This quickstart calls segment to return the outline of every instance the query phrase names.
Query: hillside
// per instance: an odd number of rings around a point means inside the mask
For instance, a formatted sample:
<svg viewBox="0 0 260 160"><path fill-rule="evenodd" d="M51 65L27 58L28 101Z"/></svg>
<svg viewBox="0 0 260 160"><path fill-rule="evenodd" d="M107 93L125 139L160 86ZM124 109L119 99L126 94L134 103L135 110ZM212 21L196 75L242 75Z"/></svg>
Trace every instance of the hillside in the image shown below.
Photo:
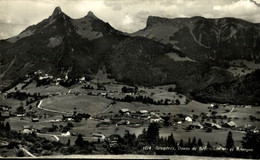
<svg viewBox="0 0 260 160"><path fill-rule="evenodd" d="M162 84L176 83L186 91L196 88L206 87L207 85L232 79L232 75L220 68L215 72L216 68L212 68L210 64L212 62L202 63L190 59L181 51L170 46L147 38L137 37L132 37L120 31L116 30L111 26L98 18L90 11L85 17L77 19L72 19L58 7L54 10L52 15L35 25L30 26L18 35L5 40L0 40L0 75L1 89L7 86L13 81L17 80L25 75L39 70L52 75L57 78L59 77L63 78L66 74L71 78L79 78L83 76L91 79L97 72L100 69L106 68L111 77L123 82L133 84L138 84L148 86Z"/></svg>
<svg viewBox="0 0 260 160"><path fill-rule="evenodd" d="M182 51L186 55L191 58L198 61L207 61L212 60L218 62L223 63L223 61L227 61L239 59L244 59L250 61L260 62L260 56L259 58L260 48L260 25L245 21L241 19L229 18L209 19L201 17L184 18L180 18L170 19L158 17L150 16L147 20L147 24L145 28L130 35L133 36L141 36L145 37L161 42L165 44L169 44Z"/></svg>
<svg viewBox="0 0 260 160"><path fill-rule="evenodd" d="M260 103L260 71L259 69L251 73L239 78L231 82L218 83L216 84L211 85L204 89L197 92L194 92L194 98L202 102L216 102L223 103L240 104L244 104L259 105Z"/></svg>

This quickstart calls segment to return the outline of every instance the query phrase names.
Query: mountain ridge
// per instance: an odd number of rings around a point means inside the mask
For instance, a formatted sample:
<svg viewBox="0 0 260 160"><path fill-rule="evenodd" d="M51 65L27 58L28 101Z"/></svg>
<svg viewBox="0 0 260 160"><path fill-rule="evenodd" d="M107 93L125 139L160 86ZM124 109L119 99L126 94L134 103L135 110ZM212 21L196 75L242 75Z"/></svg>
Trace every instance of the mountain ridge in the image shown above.
<svg viewBox="0 0 260 160"><path fill-rule="evenodd" d="M177 18L171 19L153 16L149 16L147 20L147 24L145 28L131 34L131 36L141 36L155 40L172 46L179 49L190 58L199 61L206 61L210 59L217 61L228 61L238 59L244 59L252 61L260 62L260 56L259 58L260 48L258 47L260 44L260 29L259 24L250 22L240 19L229 17L220 18L214 19L212 18L208 19L203 17L197 16L189 18Z"/></svg>
<svg viewBox="0 0 260 160"><path fill-rule="evenodd" d="M165 41L143 36L131 36L115 29L110 25L97 17L91 11L83 18L73 19L68 16L59 8L55 8L52 15L35 25L29 26L17 36L4 40L0 40L0 80L3 88L12 81L16 80L25 75L33 71L41 70L58 78L67 75L71 78L87 77L87 79L91 79L99 69L105 68L109 75L119 81L127 84L149 86L176 83L179 90L188 94L194 90L201 89L213 84L218 83L226 82L234 80L234 76L226 70L223 64L219 65L214 59L207 58L207 61L198 59L204 55L196 54L196 50L209 54L210 49L204 42L198 39L198 33L193 31L189 27L196 27L196 22L205 19L201 17L194 17L191 26L179 25L178 21L174 24L176 31L174 37L166 32L174 27L166 25L167 29L161 27L172 39L178 41L178 44L189 47L185 50L182 46L173 48L171 44L166 43ZM149 21L153 21L153 16ZM186 23L190 24L188 20ZM182 19L180 18L180 24Z"/></svg>

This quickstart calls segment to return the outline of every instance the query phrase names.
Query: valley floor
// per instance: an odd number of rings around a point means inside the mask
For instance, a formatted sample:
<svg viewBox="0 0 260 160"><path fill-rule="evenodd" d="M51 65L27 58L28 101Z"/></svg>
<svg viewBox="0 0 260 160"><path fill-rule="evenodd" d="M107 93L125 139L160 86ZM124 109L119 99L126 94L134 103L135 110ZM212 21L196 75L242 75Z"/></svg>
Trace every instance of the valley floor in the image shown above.
<svg viewBox="0 0 260 160"><path fill-rule="evenodd" d="M33 82L23 88L18 88L19 92L34 95L22 101L14 98L6 98L5 94L1 95L0 105L9 107L8 111L11 116L4 121L10 123L11 129L22 133L31 132L32 129L37 131L37 136L43 137L52 141L59 141L65 144L70 140L70 145L74 145L78 135L82 133L84 140L92 141L98 141L92 137L94 133L102 134L106 138L114 134L124 136L127 130L137 136L142 133L144 129L147 129L149 124L154 121L160 123L160 137L166 138L173 133L174 139L179 143L182 139L186 144L189 138L201 139L205 146L208 142L214 147L225 146L227 135L230 130L233 134L234 143L236 147L242 147L241 142L246 133L247 127L253 126L259 130L260 125L252 116L257 119L260 119L259 107L222 104L204 104L196 101L190 100L184 95L174 92L169 92L169 87L174 89L175 85L159 86L149 88L138 86L138 91L135 93L125 93L121 91L123 87L133 88L134 87L116 83L104 83L102 84L105 89L100 89L95 81L91 81L75 85L71 87L67 88L54 84L36 87L36 84ZM162 104L145 103L134 101L127 102L124 98L127 96L136 98L137 96L150 97L156 102L162 101ZM90 119L84 118L77 122L70 116L74 114L90 114ZM208 159L208 157L170 156L165 158L176 159L180 158L189 159ZM17 115L17 108L23 106L27 114L23 116ZM205 122L217 124L221 127L216 130L210 126L206 126ZM228 127L223 126L230 121L234 122L236 126ZM196 129L189 127L198 122L202 126ZM164 119L168 117L169 124L165 125ZM17 89L12 89L9 92L17 93ZM64 131L64 128L70 124L69 130ZM125 113L121 112L122 108L128 111ZM132 155L126 155L127 159L133 157ZM185 119L190 116L191 122ZM86 158L86 157L77 155L76 157ZM37 119L34 123L32 116ZM176 104L177 98L179 102ZM138 113L142 111L146 113ZM73 155L68 156L73 158ZM34 99L38 96L38 99Z"/></svg>

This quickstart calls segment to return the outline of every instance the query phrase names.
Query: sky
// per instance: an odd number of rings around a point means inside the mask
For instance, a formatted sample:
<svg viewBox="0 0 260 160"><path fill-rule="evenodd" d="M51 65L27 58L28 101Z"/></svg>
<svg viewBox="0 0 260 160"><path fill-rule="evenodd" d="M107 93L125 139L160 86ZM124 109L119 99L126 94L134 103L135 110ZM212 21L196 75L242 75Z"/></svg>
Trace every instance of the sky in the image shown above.
<svg viewBox="0 0 260 160"><path fill-rule="evenodd" d="M50 16L55 8L59 5L63 12L72 18L80 18L87 15L88 11L92 11L96 16L106 22L108 22L116 29L130 33L135 32L145 27L148 16L157 16L169 18L201 16L209 18L233 17L243 19L255 23L260 23L260 0L0 0L0 39L5 39L17 35L30 25L36 24Z"/></svg>

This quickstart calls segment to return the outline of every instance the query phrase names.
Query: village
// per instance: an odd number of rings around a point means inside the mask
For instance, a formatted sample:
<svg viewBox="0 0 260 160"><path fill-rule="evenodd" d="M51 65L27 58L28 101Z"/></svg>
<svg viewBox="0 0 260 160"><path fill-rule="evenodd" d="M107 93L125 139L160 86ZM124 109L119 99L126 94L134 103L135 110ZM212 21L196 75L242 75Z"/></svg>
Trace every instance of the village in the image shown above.
<svg viewBox="0 0 260 160"><path fill-rule="evenodd" d="M35 134L54 142L69 143L73 145L80 134L84 141L93 142L108 142L110 148L118 143L111 136L116 135L123 136L127 131L137 136L142 134L143 130L147 129L150 124L157 123L160 129L160 137L167 137L172 134L177 142L186 141L193 138L201 139L205 148L209 142L216 150L225 150L226 137L230 131L233 133L234 142L237 150L243 149L241 144L242 138L248 132L259 133L259 110L256 106L220 104L215 103L209 104L204 104L194 101L182 94L178 93L174 90L175 85L170 85L153 87L131 86L120 84L100 71L98 76L89 81L83 77L77 80L70 80L66 74L64 79L54 77L39 71L26 76L24 80L1 94L2 98L0 106L0 117L1 123L9 123L11 129L23 134Z"/></svg>

